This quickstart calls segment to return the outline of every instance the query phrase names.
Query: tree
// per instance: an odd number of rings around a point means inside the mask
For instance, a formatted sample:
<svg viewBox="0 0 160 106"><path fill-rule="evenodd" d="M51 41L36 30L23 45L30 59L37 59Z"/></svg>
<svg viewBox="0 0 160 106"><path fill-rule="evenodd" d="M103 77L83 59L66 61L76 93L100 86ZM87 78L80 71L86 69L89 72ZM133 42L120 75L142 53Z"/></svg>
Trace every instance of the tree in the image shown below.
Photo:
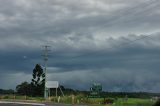
<svg viewBox="0 0 160 106"><path fill-rule="evenodd" d="M18 94L23 95L28 95L28 97L31 93L31 84L28 83L28 82L25 82L21 83L21 84L16 86L16 90Z"/></svg>
<svg viewBox="0 0 160 106"><path fill-rule="evenodd" d="M43 73L43 71L42 67L38 64L36 64L35 68L33 70L33 75L32 73L33 78L31 83L32 89L33 93L32 91L33 96L42 96L44 92L45 80L45 73Z"/></svg>

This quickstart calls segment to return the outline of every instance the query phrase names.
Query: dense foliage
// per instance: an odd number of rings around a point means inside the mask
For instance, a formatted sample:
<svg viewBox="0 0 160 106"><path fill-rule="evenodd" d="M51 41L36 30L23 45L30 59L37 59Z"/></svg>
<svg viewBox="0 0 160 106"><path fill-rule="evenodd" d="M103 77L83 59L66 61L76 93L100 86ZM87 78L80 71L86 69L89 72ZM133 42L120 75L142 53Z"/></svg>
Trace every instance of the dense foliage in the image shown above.
<svg viewBox="0 0 160 106"><path fill-rule="evenodd" d="M32 73L33 79L32 77L31 83L26 82L22 82L19 86L18 84L16 88L17 94L31 96L43 96L44 89L45 79L44 80L45 76L45 75L42 68L39 64L36 64L35 68L33 70L33 75Z"/></svg>
<svg viewBox="0 0 160 106"><path fill-rule="evenodd" d="M0 89L0 94L14 94L14 90L11 89L7 90Z"/></svg>
<svg viewBox="0 0 160 106"><path fill-rule="evenodd" d="M30 91L32 91L31 84L30 84L27 82L22 82L21 84L16 86L16 90L18 94L23 95L31 95L32 92Z"/></svg>
<svg viewBox="0 0 160 106"><path fill-rule="evenodd" d="M153 105L156 106L160 106L160 99Z"/></svg>
<svg viewBox="0 0 160 106"><path fill-rule="evenodd" d="M31 83L32 93L33 96L42 96L44 92L45 80L45 75L42 68L38 63L33 70L33 75L32 73L33 78Z"/></svg>

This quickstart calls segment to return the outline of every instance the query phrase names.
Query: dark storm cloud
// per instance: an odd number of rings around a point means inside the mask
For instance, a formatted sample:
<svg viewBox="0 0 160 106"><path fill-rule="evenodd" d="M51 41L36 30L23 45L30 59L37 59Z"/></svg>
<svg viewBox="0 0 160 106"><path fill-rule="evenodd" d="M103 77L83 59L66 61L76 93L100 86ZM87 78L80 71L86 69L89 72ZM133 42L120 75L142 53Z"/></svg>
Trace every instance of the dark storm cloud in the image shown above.
<svg viewBox="0 0 160 106"><path fill-rule="evenodd" d="M160 55L159 57L160 49L156 47L160 46L159 45L158 41L159 37L159 32L158 34L154 34L144 39L137 41L133 43L131 39L135 39L140 38L134 34L132 38L130 34L128 37L121 37L117 39L113 39L117 46L114 47L109 49L99 51L89 52L83 53L77 56L69 58L70 57L65 57L61 58L57 56L52 58L54 61L50 63L50 67L51 65L58 68L49 68L50 75L50 79L54 79L54 80L58 79L63 83L69 83L68 86L70 87L74 85L75 85L82 89L86 89L83 85L90 85L92 81L93 82L95 81L103 83L105 89L111 91L142 91L159 92L158 87L160 86L158 85L160 80L158 75L159 71L159 62ZM74 82L80 82L83 84L82 85L78 85ZM145 35L141 35L141 37ZM125 40L128 39L127 41Z"/></svg>
<svg viewBox="0 0 160 106"><path fill-rule="evenodd" d="M73 56L67 55L65 54L69 52L66 51L68 50L64 50L65 52L66 53L62 52L62 53L60 56L59 53L55 54L51 57L54 61L51 61L51 64L55 64L53 65L57 67L62 67L67 68L65 67L71 68L70 71L73 67L74 68L80 69L78 68L84 69L90 67L88 68L93 68L93 69L101 67L101 68L106 67L115 68L125 67L131 68L129 67L136 68L135 66L131 67L132 63L135 63L135 65L139 65L139 69L141 66L141 64L139 63L145 64L147 61L148 63L150 62L146 60L154 60L151 62L157 62L158 60L158 55L160 51L159 50L155 44L159 42L151 42L153 41L157 39L158 39L159 34L156 36L149 35L153 38L149 38L141 39L144 41L129 42L133 40L128 39L130 38L130 37L115 39L113 39L113 47L108 47L101 49L95 48L95 51L86 50L82 52L74 53L78 55ZM134 39L141 38L143 37L139 37L135 36ZM109 38L106 42L110 40ZM106 43L105 43L106 45L108 44ZM62 55L63 53L64 53L64 55ZM147 66L148 68L150 67L148 66ZM76 42L77 44L77 39ZM151 64L154 65L156 64ZM119 63L120 61L120 65Z"/></svg>
<svg viewBox="0 0 160 106"><path fill-rule="evenodd" d="M0 80L2 80L1 85L3 84L2 88L10 88L16 86L10 82L17 84L21 82L18 79L12 80L18 76L21 79L30 81L32 70L35 64L39 63L43 65L42 58L42 45L47 44L51 46L51 56L48 64L49 80L58 80L66 86L82 89L87 89L92 82L99 82L103 84L105 90L114 91L144 91L159 92L160 84L159 85L160 79L158 78L159 70L159 52L160 40L159 33L154 32L160 32L159 27L160 17L159 8L160 2L156 0L134 0L130 1L126 0L114 0L110 1L102 0L80 0L82 1L74 0L70 0L66 2L65 0L56 0L52 1L48 0L0 0L0 51L1 49L0 58L0 71L1 75ZM151 36L146 38L140 39L146 36ZM138 42L134 40L139 39ZM26 78L23 78L24 74ZM152 86L156 86L153 89Z"/></svg>

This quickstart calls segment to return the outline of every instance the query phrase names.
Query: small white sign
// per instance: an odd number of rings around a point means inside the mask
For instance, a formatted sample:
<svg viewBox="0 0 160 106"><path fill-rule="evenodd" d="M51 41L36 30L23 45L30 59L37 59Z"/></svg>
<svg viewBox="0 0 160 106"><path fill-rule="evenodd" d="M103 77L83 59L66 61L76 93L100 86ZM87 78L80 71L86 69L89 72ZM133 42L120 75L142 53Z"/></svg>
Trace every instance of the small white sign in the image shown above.
<svg viewBox="0 0 160 106"><path fill-rule="evenodd" d="M58 81L47 81L46 83L46 87L49 88L58 88L59 86L59 85Z"/></svg>

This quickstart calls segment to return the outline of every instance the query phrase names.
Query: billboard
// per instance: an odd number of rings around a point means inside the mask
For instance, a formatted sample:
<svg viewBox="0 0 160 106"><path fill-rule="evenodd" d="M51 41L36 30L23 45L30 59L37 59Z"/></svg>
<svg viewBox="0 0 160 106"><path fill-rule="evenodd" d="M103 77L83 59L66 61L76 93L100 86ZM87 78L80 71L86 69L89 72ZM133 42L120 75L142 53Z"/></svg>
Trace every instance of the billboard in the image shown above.
<svg viewBox="0 0 160 106"><path fill-rule="evenodd" d="M46 83L46 87L49 88L58 88L59 86L59 85L58 81L47 81Z"/></svg>

